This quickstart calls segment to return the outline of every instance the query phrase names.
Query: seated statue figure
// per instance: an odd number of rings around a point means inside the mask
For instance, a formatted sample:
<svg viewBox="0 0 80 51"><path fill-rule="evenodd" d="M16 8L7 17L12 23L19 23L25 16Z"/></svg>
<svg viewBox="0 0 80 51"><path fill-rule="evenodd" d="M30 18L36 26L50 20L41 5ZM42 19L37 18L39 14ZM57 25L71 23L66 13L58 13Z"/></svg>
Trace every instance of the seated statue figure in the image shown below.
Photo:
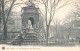
<svg viewBox="0 0 80 51"><path fill-rule="evenodd" d="M27 31L31 33L34 32L31 21L32 20L28 20L28 27L29 31Z"/></svg>
<svg viewBox="0 0 80 51"><path fill-rule="evenodd" d="M28 20L28 29L33 29L32 25L31 20Z"/></svg>

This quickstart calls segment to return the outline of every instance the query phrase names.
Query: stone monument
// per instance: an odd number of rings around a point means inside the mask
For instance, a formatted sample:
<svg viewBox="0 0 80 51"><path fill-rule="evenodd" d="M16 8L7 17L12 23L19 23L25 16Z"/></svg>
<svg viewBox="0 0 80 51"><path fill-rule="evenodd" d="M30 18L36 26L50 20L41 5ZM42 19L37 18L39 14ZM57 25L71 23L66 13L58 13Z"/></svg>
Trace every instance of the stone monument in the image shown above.
<svg viewBox="0 0 80 51"><path fill-rule="evenodd" d="M39 35L40 37L39 32L39 10L38 12L39 8L35 7L35 4L31 2L33 1L31 0L29 0L29 2L28 6L22 8L23 14L22 12L21 18L22 16L22 31L25 37L24 39L24 43L22 44L39 44L40 40L39 42Z"/></svg>

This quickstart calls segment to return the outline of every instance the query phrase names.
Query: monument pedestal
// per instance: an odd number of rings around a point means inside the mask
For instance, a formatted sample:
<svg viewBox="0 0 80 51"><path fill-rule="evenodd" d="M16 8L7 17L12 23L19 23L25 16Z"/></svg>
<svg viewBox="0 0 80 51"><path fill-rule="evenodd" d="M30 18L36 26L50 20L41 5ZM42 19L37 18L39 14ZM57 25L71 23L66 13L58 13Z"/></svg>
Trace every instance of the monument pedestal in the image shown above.
<svg viewBox="0 0 80 51"><path fill-rule="evenodd" d="M23 45L36 45L40 44L39 37L37 34L40 34L38 33L33 29L27 29L26 32L27 32L24 37L24 40Z"/></svg>

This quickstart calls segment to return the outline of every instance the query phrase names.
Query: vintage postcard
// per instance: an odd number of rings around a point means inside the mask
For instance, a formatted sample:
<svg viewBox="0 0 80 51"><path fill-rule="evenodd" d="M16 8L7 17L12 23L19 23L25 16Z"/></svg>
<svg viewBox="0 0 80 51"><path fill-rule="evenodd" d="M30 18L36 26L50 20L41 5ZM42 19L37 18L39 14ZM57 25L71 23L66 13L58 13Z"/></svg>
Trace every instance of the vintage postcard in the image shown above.
<svg viewBox="0 0 80 51"><path fill-rule="evenodd" d="M54 51L80 51L79 49L80 43L80 0L0 0L0 51L4 51L2 50L9 51L15 51L13 50L18 51L18 50L25 51L51 51L49 50Z"/></svg>

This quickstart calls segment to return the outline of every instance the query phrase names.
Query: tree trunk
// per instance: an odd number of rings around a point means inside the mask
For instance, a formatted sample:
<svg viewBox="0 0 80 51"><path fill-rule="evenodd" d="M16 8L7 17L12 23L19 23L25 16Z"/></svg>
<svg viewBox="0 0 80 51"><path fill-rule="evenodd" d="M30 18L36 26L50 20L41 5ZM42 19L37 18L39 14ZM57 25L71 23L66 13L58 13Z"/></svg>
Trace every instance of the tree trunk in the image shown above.
<svg viewBox="0 0 80 51"><path fill-rule="evenodd" d="M0 11L0 32L1 30L1 9Z"/></svg>
<svg viewBox="0 0 80 51"><path fill-rule="evenodd" d="M56 36L58 34L57 31L57 24L56 27Z"/></svg>
<svg viewBox="0 0 80 51"><path fill-rule="evenodd" d="M3 34L3 40L6 41L7 41L7 25L8 24L4 23L4 29L3 27L4 33L3 31L4 36Z"/></svg>
<svg viewBox="0 0 80 51"><path fill-rule="evenodd" d="M68 30L68 34L69 32L68 37L68 41L71 33L71 30Z"/></svg>
<svg viewBox="0 0 80 51"><path fill-rule="evenodd" d="M68 34L69 32L68 37L68 41L71 33L71 27L68 28Z"/></svg>
<svg viewBox="0 0 80 51"><path fill-rule="evenodd" d="M3 35L2 39L6 42L7 42L7 27L5 18L4 9L4 0L1 1L2 5L1 3L2 7L2 13L3 25L4 26L3 31Z"/></svg>
<svg viewBox="0 0 80 51"><path fill-rule="evenodd" d="M1 30L1 0L0 2L0 32Z"/></svg>
<svg viewBox="0 0 80 51"><path fill-rule="evenodd" d="M1 8L0 10L0 25L1 23Z"/></svg>
<svg viewBox="0 0 80 51"><path fill-rule="evenodd" d="M46 44L48 47L48 42L49 30L49 25L47 25L46 32Z"/></svg>

